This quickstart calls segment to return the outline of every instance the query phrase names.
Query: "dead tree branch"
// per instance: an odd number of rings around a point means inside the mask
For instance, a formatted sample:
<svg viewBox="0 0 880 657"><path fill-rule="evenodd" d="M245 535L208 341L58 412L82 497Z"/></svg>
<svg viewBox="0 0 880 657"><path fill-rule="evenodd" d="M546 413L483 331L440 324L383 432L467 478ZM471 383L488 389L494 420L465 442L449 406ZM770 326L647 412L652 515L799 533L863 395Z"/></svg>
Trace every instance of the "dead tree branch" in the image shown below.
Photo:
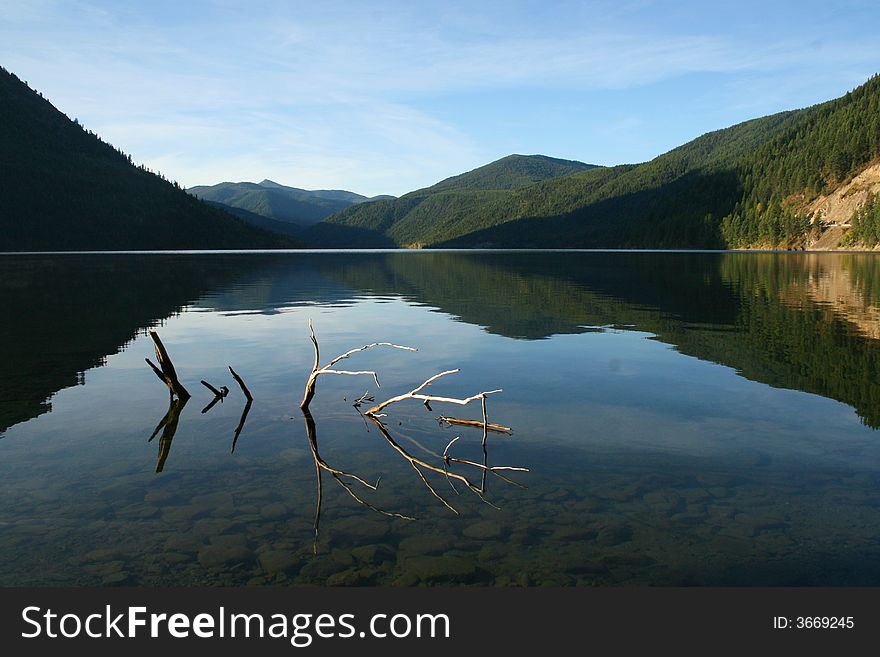
<svg viewBox="0 0 880 657"><path fill-rule="evenodd" d="M473 427L482 429L485 424L481 421L477 421L445 416L440 416L436 419L442 424L444 424L463 426ZM511 434L513 429L499 424L489 423L486 428L491 432L505 434Z"/></svg>
<svg viewBox="0 0 880 657"><path fill-rule="evenodd" d="M247 400L252 401L253 399L251 393L243 380L240 375L235 372L231 366L228 366L229 371L234 379L240 387Z"/></svg>
<svg viewBox="0 0 880 657"><path fill-rule="evenodd" d="M484 399L488 395L502 392L501 389L481 392L475 395L463 399L437 396L422 394L421 391L428 387L434 382L442 377L459 372L459 368L442 372L431 377L409 392L390 398L371 408L365 412L365 415L376 417L381 417L378 413L390 405L408 399L416 399L422 401L427 407L430 402L443 403L450 403L460 405L466 405L479 399Z"/></svg>
<svg viewBox="0 0 880 657"><path fill-rule="evenodd" d="M310 403L314 396L317 378L323 374L354 375L372 375L378 388L380 385L377 373L373 371L352 371L331 369L335 364L342 360L347 358L356 353L379 346L383 346L410 351L417 351L415 347L402 346L387 342L379 342L368 344L358 348L352 349L334 358L326 366L320 367L320 350L311 320L309 320L310 337L314 350L314 362L312 370L306 383L304 394L300 407L303 411L307 411Z"/></svg>
<svg viewBox="0 0 880 657"><path fill-rule="evenodd" d="M218 389L206 381L201 379L200 383L211 391L216 397L223 398L227 395L229 391L227 387L223 386L219 389Z"/></svg>
<svg viewBox="0 0 880 657"><path fill-rule="evenodd" d="M173 364L161 340L155 331L150 331L149 333L154 345L156 356L159 366L154 365L147 357L145 360L157 375L168 387L172 397L176 395L178 399L184 400L189 399L191 395L181 383L178 378Z"/></svg>

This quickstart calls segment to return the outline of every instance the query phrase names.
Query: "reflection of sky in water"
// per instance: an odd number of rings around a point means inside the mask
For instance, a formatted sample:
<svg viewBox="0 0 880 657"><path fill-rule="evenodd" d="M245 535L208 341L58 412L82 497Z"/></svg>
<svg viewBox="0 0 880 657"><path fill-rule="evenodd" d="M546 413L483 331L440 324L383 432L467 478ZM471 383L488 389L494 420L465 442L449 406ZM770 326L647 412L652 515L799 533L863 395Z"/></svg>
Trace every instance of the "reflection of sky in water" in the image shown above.
<svg viewBox="0 0 880 657"><path fill-rule="evenodd" d="M440 532L458 537L443 558L475 559L490 544L500 553L479 566L501 579L518 570L547 579L543 566L525 565L519 552L503 553L509 538L524 533L523 546L538 555L585 549L571 560L622 559L627 575L609 566L592 574L600 583L777 582L763 571L749 579L748 560L771 561L789 553L796 562L779 582L799 582L811 559L829 558L804 546L813 540L845 536L860 552L851 558L876 564L877 544L864 530L878 519L876 486L880 447L874 431L862 425L850 406L815 394L769 386L740 376L735 369L683 354L645 329L641 313L658 314L659 334L680 327L645 303L632 304L619 320L628 328L600 328L573 316L569 332L533 340L514 339L457 319L464 311L448 312L433 299L355 294L324 274L306 279L296 300L287 289L268 293L265 278L204 295L157 328L194 400L185 407L163 473L154 474L159 440L146 440L167 409L168 394L142 360L153 348L143 331L121 352L108 356L105 366L85 372L85 385L63 389L52 398L52 412L9 428L0 442L0 493L14 503L0 515L9 544L0 537L0 553L20 553L25 529L51 537L42 550L60 549L53 529L87 514L94 540L73 531L72 552L88 552L107 536L102 522L132 539L163 531L194 532L197 522L183 512L197 496L231 490L238 520L221 535L242 536L250 557L242 559L250 576L274 582L258 558L264 543L299 554L310 547L315 475L297 403L313 358L306 323L312 319L322 348L322 361L365 342L386 341L419 347L416 354L379 348L352 356L345 368L378 371L383 387L377 392L370 377L320 377L313 407L323 456L373 482L382 475L383 485L372 502L421 517L418 527L397 528L355 504L331 482L325 482L326 553L378 542L395 550L414 534ZM490 419L514 427L513 437L492 438L492 462L530 467L527 491L493 482L492 494L502 511L453 495L463 514L453 518L421 485L412 470L385 446L351 408L351 402L368 388L379 399L409 390L432 374L455 367L462 371L433 385L433 394L463 397L484 389L504 388L489 404ZM437 407L429 414L415 401L390 409L388 426L438 454L453 436L463 432L460 455L476 459L479 449L468 429L438 430L432 419L439 412L477 419L480 407ZM222 574L198 561L203 546L181 553L179 582L244 583L248 578ZM228 452L244 401L226 369L230 364L244 377L256 398L234 455ZM114 573L83 574L76 553L45 581L102 582ZM395 527L382 537L333 536L351 517ZM164 581L149 569L142 572L128 542L120 557L129 583ZM268 527L263 496L281 495L287 525ZM400 556L388 572L367 583L415 583ZM201 378L233 392L207 414L199 413L211 396L198 382ZM824 509L835 500L848 506L843 524L830 531ZM824 582L861 583L859 572L839 563ZM475 520L508 523L500 534L463 533ZM610 522L624 522L634 536L618 542L601 538ZM688 544L703 544L701 558L713 567L701 572L682 552ZM317 583L303 557L289 572L291 581ZM585 583L585 570L569 565L564 583ZM0 584L24 581L13 567L0 572ZM611 295L590 293L585 302L619 304ZM570 526L582 522L595 527L576 540ZM737 330L731 323L707 327L721 333ZM152 491L163 504L141 508ZM652 559L640 565L634 554L649 554ZM317 288L324 303L308 303ZM871 566L863 577L875 578L878 570ZM529 304L529 298L517 298L510 305ZM656 502L664 495L680 502Z"/></svg>

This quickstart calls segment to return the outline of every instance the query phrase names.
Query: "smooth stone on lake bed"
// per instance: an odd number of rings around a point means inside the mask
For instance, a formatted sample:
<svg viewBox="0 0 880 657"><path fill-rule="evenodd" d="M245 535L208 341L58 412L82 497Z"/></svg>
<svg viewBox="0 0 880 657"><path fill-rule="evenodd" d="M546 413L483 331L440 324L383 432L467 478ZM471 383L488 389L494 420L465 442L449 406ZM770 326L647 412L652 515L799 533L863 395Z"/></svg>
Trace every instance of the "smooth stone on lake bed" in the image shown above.
<svg viewBox="0 0 880 657"><path fill-rule="evenodd" d="M406 559L403 564L398 566L398 576L395 583L406 584L418 582L425 583L473 583L482 578L484 574L471 559L454 556L419 556Z"/></svg>
<svg viewBox="0 0 880 657"><path fill-rule="evenodd" d="M287 506L278 502L265 505L261 507L260 512L263 517L269 519L278 519L287 515L289 510Z"/></svg>
<svg viewBox="0 0 880 657"><path fill-rule="evenodd" d="M180 533L169 536L164 545L165 549L173 552L192 553L196 552L203 546L204 542L203 538L189 533Z"/></svg>
<svg viewBox="0 0 880 657"><path fill-rule="evenodd" d="M462 532L464 536L471 538L487 540L501 537L503 533L503 528L497 523L488 520L474 523L465 528Z"/></svg>
<svg viewBox="0 0 880 657"><path fill-rule="evenodd" d="M599 545L608 546L612 546L632 540L633 532L631 526L621 523L608 523L598 528L598 532L596 537L596 541Z"/></svg>
<svg viewBox="0 0 880 657"><path fill-rule="evenodd" d="M226 547L247 546L248 540L247 536L244 534L222 534L224 535L213 536L210 540L210 544L214 546Z"/></svg>
<svg viewBox="0 0 880 657"><path fill-rule="evenodd" d="M204 567L210 568L250 561L253 557L252 551L242 546L204 546L198 553L198 561Z"/></svg>
<svg viewBox="0 0 880 657"><path fill-rule="evenodd" d="M451 536L439 534L418 534L420 535L411 536L401 540L398 546L398 553L402 555L430 555L441 554L447 551L454 545L455 541Z"/></svg>
<svg viewBox="0 0 880 657"><path fill-rule="evenodd" d="M368 519L361 515L344 518L328 523L328 528L334 537L334 541L338 538L347 538L359 544L380 542L391 530L390 523Z"/></svg>
<svg viewBox="0 0 880 657"><path fill-rule="evenodd" d="M393 561L396 555L394 551L390 546L382 544L374 544L352 548L350 552L352 556L359 561L365 564L379 564L385 561Z"/></svg>
<svg viewBox="0 0 880 657"><path fill-rule="evenodd" d="M302 559L291 551L283 550L270 550L259 554L258 561L261 568L268 573L272 574L284 572L288 572L300 565Z"/></svg>
<svg viewBox="0 0 880 657"><path fill-rule="evenodd" d="M146 493L143 499L145 503L159 504L168 502L174 499L174 495L166 491L158 490L154 491L150 491Z"/></svg>
<svg viewBox="0 0 880 657"><path fill-rule="evenodd" d="M130 577L129 573L123 571L119 571L111 574L103 578L101 582L102 586L111 586L120 585L126 582Z"/></svg>

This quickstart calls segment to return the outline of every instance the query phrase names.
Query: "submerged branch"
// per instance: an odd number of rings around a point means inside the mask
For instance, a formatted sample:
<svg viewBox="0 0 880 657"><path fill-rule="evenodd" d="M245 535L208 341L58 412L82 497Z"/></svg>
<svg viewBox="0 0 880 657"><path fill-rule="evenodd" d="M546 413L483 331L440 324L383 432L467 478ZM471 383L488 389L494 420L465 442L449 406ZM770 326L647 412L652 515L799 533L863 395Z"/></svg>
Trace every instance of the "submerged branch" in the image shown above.
<svg viewBox="0 0 880 657"><path fill-rule="evenodd" d="M445 416L440 416L436 419L442 424L444 424L481 428L485 427L483 421L470 420ZM505 434L512 434L512 428L498 424L488 423L486 426L487 430L491 432Z"/></svg>

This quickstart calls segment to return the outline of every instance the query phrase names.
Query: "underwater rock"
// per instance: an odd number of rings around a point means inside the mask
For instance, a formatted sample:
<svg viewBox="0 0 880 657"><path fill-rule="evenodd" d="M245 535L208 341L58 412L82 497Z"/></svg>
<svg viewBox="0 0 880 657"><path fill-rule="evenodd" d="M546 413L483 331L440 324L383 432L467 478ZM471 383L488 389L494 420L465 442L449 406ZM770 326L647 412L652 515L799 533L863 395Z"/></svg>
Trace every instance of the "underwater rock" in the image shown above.
<svg viewBox="0 0 880 657"><path fill-rule="evenodd" d="M130 576L128 572L123 571L119 571L103 577L101 584L103 586L116 586L121 585L128 581Z"/></svg>
<svg viewBox="0 0 880 657"><path fill-rule="evenodd" d="M363 544L380 543L390 532L391 528L390 523L369 519L362 514L357 516L353 516L326 523L328 528L332 534L335 542L346 541L357 544Z"/></svg>
<svg viewBox="0 0 880 657"><path fill-rule="evenodd" d="M196 536L189 533L174 533L165 542L165 549L172 552L193 553L197 552L202 547L204 542L201 536Z"/></svg>
<svg viewBox="0 0 880 657"><path fill-rule="evenodd" d="M402 556L434 555L444 553L450 549L455 543L454 539L450 536L439 534L418 534L420 535L411 536L401 540L398 546L398 554Z"/></svg>
<svg viewBox="0 0 880 657"><path fill-rule="evenodd" d="M620 544L631 540L633 535L633 530L628 524L612 522L598 526L598 532L596 538L596 542L600 545L608 547Z"/></svg>
<svg viewBox="0 0 880 657"><path fill-rule="evenodd" d="M474 523L465 528L462 532L464 536L475 539L486 540L500 538L504 532L501 525L490 520L486 520Z"/></svg>
<svg viewBox="0 0 880 657"><path fill-rule="evenodd" d="M283 550L270 550L259 554L258 561L261 568L268 573L273 574L284 572L285 573L290 572L299 567L301 563L302 559L297 555L291 551Z"/></svg>
<svg viewBox="0 0 880 657"><path fill-rule="evenodd" d="M379 564L385 561L393 561L396 555L394 551L390 546L383 544L373 544L352 548L351 555L361 563L374 565Z"/></svg>
<svg viewBox="0 0 880 657"><path fill-rule="evenodd" d="M210 568L231 565L237 563L250 561L253 557L252 552L243 546L220 546L210 545L202 548L198 553L198 561L203 567Z"/></svg>
<svg viewBox="0 0 880 657"><path fill-rule="evenodd" d="M467 584L487 579L487 573L477 568L476 564L469 559L455 556L420 556L407 558L398 569L398 577L394 582L404 584L414 580L420 583Z"/></svg>
<svg viewBox="0 0 880 657"><path fill-rule="evenodd" d="M276 502L265 505L260 508L260 512L261 516L267 519L278 519L287 515L289 511L288 507L282 503Z"/></svg>

